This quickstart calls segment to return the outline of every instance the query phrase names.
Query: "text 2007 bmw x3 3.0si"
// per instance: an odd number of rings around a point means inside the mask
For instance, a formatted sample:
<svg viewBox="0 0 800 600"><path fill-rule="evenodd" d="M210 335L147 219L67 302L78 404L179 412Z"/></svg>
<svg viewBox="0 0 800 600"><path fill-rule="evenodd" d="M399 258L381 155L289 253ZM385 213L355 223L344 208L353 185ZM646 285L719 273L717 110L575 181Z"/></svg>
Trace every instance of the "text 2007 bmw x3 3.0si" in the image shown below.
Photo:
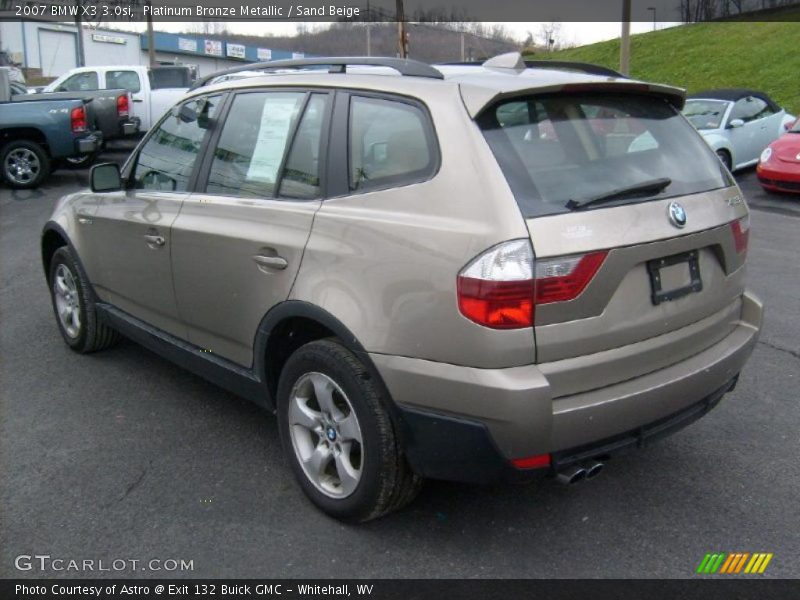
<svg viewBox="0 0 800 600"><path fill-rule="evenodd" d="M569 482L596 475L606 457L671 432L709 411L734 384L758 337L763 307L743 283L749 224L747 205L727 170L679 112L685 95L677 88L636 82L593 65L523 63L518 55L504 55L479 66L431 66L395 58L307 59L246 66L205 79L149 132L124 166L96 165L91 174L91 189L61 199L42 236L43 260L59 328L68 346L82 353L112 345L120 333L276 413L284 449L301 488L318 507L337 518L360 521L377 517L411 502L425 477L472 482L525 481L547 473Z"/></svg>

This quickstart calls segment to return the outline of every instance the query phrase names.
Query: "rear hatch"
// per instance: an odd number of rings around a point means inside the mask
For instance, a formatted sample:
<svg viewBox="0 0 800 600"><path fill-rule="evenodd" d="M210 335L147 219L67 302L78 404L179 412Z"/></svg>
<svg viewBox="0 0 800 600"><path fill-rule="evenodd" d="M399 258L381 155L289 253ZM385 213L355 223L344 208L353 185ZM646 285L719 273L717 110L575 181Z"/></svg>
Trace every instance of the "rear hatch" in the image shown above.
<svg viewBox="0 0 800 600"><path fill-rule="evenodd" d="M748 228L747 206L731 177L695 130L680 114L676 97L598 85L544 93L521 93L490 104L476 119L501 167L527 223L534 254L536 270L534 320L536 356L557 397L606 386L660 369L706 349L730 333L739 319Z"/></svg>

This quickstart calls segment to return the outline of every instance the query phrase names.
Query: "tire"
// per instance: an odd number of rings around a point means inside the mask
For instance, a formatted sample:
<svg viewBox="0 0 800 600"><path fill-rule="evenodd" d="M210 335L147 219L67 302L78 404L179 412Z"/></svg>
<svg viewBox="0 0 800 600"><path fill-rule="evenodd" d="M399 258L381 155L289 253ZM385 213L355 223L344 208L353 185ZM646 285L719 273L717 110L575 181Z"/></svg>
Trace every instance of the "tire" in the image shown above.
<svg viewBox="0 0 800 600"><path fill-rule="evenodd" d="M35 142L24 140L13 140L0 149L0 167L3 179L10 187L17 189L30 189L38 187L50 173L51 167L51 161L43 147Z"/></svg>
<svg viewBox="0 0 800 600"><path fill-rule="evenodd" d="M89 167L94 164L100 154L100 151L75 157L64 158L60 163L64 168L74 170L84 169Z"/></svg>
<svg viewBox="0 0 800 600"><path fill-rule="evenodd" d="M48 280L52 302L57 324L64 340L71 349L80 353L89 353L108 348L118 342L120 336L116 331L98 321L95 306L87 278L67 246L57 249L51 260Z"/></svg>
<svg viewBox="0 0 800 600"><path fill-rule="evenodd" d="M726 150L717 150L716 153L718 157L725 167L730 171L732 171L732 159L730 153Z"/></svg>
<svg viewBox="0 0 800 600"><path fill-rule="evenodd" d="M351 352L335 340L329 339L308 343L293 353L282 370L278 390L278 421L282 445L298 483L305 494L317 507L332 517L349 522L363 522L380 517L404 506L413 500L421 488L422 479L412 472L405 461L387 408L388 400L361 361Z"/></svg>

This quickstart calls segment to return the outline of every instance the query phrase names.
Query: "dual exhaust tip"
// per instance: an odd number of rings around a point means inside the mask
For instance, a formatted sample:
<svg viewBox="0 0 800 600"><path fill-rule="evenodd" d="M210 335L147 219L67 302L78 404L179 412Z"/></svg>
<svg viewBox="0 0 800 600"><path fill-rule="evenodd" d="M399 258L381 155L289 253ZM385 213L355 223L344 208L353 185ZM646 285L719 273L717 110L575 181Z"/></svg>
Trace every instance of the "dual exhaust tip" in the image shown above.
<svg viewBox="0 0 800 600"><path fill-rule="evenodd" d="M591 461L587 463L575 465L567 468L557 473L557 480L564 485L571 485L592 479L601 473L604 467L603 463L596 461Z"/></svg>

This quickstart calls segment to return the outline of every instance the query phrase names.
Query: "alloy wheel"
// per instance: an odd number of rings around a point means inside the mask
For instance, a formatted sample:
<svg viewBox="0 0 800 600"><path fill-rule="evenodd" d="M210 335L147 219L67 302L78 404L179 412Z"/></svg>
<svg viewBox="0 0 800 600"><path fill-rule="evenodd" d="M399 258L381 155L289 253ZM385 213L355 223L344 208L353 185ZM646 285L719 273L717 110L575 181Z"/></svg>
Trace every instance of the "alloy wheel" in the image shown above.
<svg viewBox="0 0 800 600"><path fill-rule="evenodd" d="M53 282L53 291L57 314L62 327L68 336L74 339L80 336L81 330L80 301L78 290L74 275L66 265L60 263L56 270Z"/></svg>
<svg viewBox="0 0 800 600"><path fill-rule="evenodd" d="M12 181L17 184L23 185L31 183L38 176L41 171L41 163L36 153L27 148L18 148L9 152L6 156L4 163L4 168L6 176Z"/></svg>
<svg viewBox="0 0 800 600"><path fill-rule="evenodd" d="M346 498L354 492L361 478L363 462L363 440L360 426L351 402L338 384L327 375L317 372L310 372L301 376L294 385L289 399L288 422L290 437L295 454L308 480L323 494L336 499Z"/></svg>

